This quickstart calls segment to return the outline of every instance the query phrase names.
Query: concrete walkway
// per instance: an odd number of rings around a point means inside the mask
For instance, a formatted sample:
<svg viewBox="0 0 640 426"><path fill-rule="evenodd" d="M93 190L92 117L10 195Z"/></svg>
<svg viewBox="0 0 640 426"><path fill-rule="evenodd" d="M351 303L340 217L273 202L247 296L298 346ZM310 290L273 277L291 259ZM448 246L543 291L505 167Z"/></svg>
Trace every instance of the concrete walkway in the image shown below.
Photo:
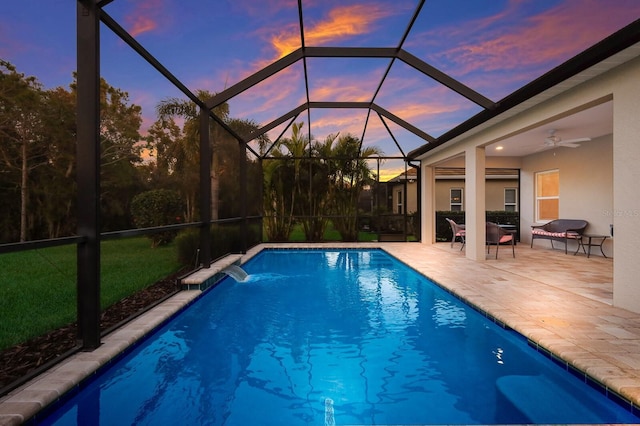
<svg viewBox="0 0 640 426"><path fill-rule="evenodd" d="M522 334L571 368L579 370L606 389L610 389L640 407L640 315L612 306L613 260L592 255L588 260L584 255L564 254L563 250L540 248L531 249L525 244L517 245L515 260L507 248L502 248L498 260L494 259L495 246L485 262L467 260L458 243L453 249L449 243L430 245L415 243L384 243L328 244L265 244L254 248L241 258L243 263L265 247L291 248L312 247L380 247L473 305ZM20 424L57 399L130 345L198 296L198 289L183 292L103 339L102 347L93 352L78 353L0 400L0 425Z"/></svg>

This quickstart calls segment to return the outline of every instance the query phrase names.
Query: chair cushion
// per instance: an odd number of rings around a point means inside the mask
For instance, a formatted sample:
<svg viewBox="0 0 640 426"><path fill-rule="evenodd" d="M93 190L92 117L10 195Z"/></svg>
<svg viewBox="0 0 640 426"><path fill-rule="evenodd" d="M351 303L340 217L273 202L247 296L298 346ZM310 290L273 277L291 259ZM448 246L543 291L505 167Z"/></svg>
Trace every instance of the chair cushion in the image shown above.
<svg viewBox="0 0 640 426"><path fill-rule="evenodd" d="M499 241L501 243L507 242L512 240L512 235L502 235Z"/></svg>
<svg viewBox="0 0 640 426"><path fill-rule="evenodd" d="M578 238L580 234L576 232L572 231L566 232L554 232L546 231L540 228L534 228L531 232L535 235L558 238Z"/></svg>
<svg viewBox="0 0 640 426"><path fill-rule="evenodd" d="M567 232L555 232L545 231L544 229L538 228L534 228L536 229L532 229L532 234L551 237L564 238L567 236Z"/></svg>

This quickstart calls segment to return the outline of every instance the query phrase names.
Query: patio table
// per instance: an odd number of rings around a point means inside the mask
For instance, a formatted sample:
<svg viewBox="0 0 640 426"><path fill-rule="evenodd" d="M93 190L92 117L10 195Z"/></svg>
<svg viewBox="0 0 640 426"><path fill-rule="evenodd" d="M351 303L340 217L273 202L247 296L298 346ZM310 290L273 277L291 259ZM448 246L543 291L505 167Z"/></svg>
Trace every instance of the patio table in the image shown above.
<svg viewBox="0 0 640 426"><path fill-rule="evenodd" d="M592 247L599 247L602 254L606 259L607 257L603 250L603 246L604 242L608 237L608 235L594 234L582 234L576 238L578 243L578 247L574 255L576 255L579 251L581 247L589 259ZM587 247L587 250L584 248Z"/></svg>

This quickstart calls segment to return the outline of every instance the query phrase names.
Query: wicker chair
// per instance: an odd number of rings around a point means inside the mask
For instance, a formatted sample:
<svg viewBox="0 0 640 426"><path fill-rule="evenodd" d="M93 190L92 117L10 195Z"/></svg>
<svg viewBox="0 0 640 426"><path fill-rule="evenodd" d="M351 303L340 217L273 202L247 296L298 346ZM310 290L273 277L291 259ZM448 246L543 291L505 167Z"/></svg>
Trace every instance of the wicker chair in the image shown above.
<svg viewBox="0 0 640 426"><path fill-rule="evenodd" d="M464 249L465 243L465 224L458 224L454 221L446 217L447 222L450 224L452 231L453 237L452 235L451 245L452 249L456 238L459 238L462 244L460 250Z"/></svg>
<svg viewBox="0 0 640 426"><path fill-rule="evenodd" d="M512 249L512 254L515 259L515 238L514 233L505 230L495 223L491 222L486 222L486 235L487 253L490 253L490 245L496 245L496 254L495 258L497 259L498 255L498 249L500 244L510 242Z"/></svg>

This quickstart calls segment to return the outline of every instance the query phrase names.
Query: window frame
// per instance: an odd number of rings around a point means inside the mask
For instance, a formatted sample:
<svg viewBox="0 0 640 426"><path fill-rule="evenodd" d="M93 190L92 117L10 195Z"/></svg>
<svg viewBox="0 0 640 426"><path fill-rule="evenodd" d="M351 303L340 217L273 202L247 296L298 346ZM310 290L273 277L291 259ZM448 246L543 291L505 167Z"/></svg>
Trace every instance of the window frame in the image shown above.
<svg viewBox="0 0 640 426"><path fill-rule="evenodd" d="M403 194L403 190L399 190L397 191L396 192L396 210L397 214L404 214Z"/></svg>
<svg viewBox="0 0 640 426"><path fill-rule="evenodd" d="M504 190L504 210L506 211L510 211L517 212L518 210L518 188L514 187L505 187ZM511 202L507 202L507 192L509 191L513 191L514 193L513 200L515 201ZM508 207L513 207L513 210L509 210Z"/></svg>
<svg viewBox="0 0 640 426"><path fill-rule="evenodd" d="M560 190L560 172L558 168L550 170L535 172L534 177L534 186L535 208L535 219L537 223L545 223L559 218ZM557 195L539 195L541 192L540 184L542 183L539 178L544 175L556 175L555 184L557 191ZM557 200L557 209L555 217L541 217L540 201Z"/></svg>
<svg viewBox="0 0 640 426"><path fill-rule="evenodd" d="M464 189L460 187L453 187L455 188L450 188L449 192L450 194L449 199L450 207L450 211L460 211L464 211ZM459 191L460 193L460 198L459 202L454 202L454 198L453 191ZM459 205L459 210L458 209L454 209L454 206L458 207Z"/></svg>

